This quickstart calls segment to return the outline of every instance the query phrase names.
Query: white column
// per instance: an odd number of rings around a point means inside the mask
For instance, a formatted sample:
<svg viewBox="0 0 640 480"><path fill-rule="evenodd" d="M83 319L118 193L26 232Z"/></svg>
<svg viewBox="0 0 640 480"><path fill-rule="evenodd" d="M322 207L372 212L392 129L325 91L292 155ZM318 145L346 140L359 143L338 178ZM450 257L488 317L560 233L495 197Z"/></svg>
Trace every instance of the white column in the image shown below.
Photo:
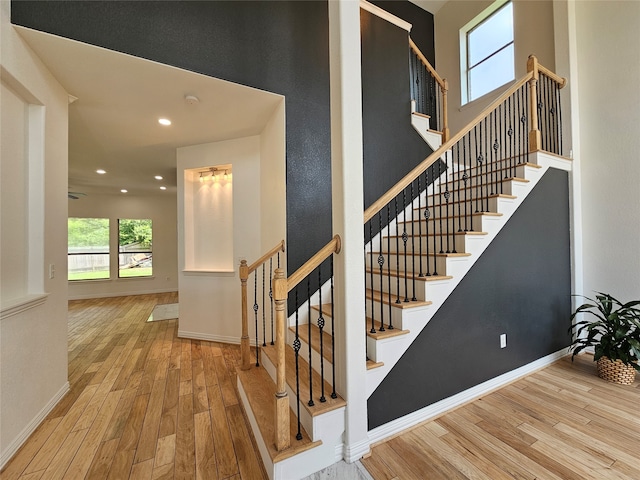
<svg viewBox="0 0 640 480"><path fill-rule="evenodd" d="M333 232L342 237L342 251L334 259L335 288L337 389L347 402L346 415L346 428L343 454L347 462L354 462L370 451L367 424L365 306L364 280L363 171L360 31L360 9L358 0L330 0L328 4L329 13L331 112Z"/></svg>

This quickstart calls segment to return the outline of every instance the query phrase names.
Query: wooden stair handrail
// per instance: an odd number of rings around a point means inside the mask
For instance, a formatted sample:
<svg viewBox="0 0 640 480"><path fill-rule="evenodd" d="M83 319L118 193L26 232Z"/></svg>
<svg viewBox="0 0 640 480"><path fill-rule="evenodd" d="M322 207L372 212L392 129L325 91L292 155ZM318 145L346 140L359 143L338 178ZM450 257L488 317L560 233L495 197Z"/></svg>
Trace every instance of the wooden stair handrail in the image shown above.
<svg viewBox="0 0 640 480"><path fill-rule="evenodd" d="M335 235L326 245L292 274L287 280L287 292L291 291L296 286L323 262L327 258L334 253L339 253L341 250L341 239L339 235Z"/></svg>
<svg viewBox="0 0 640 480"><path fill-rule="evenodd" d="M441 88L445 88L445 84L446 80L442 79L418 47L409 36L409 44L411 48L416 54L426 68L435 79Z"/></svg>
<svg viewBox="0 0 640 480"><path fill-rule="evenodd" d="M241 337L241 369L246 370L250 368L250 343L248 329L248 315L247 310L248 306L247 295L247 282L249 275L253 272L278 252L285 252L285 241L283 240L248 267L246 260L242 260L239 269L239 276L241 283L241 328L242 332Z"/></svg>
<svg viewBox="0 0 640 480"><path fill-rule="evenodd" d="M526 83L530 82L532 90L530 101L532 106L537 105L535 86L540 72L548 76L560 85L566 84L566 79L560 77L555 74L551 75L547 74L553 72L538 64L536 56L530 55L528 62L528 71L530 66L530 71L508 89L489 105L478 115L455 135L445 142L435 151L413 169L370 206L364 211L364 224L368 221L408 186L431 165L444 155L444 153L468 133L483 119ZM540 150L540 133L537 127L537 119L534 123L534 118L537 118L537 109L533 108L535 115L532 113L532 129L530 133L530 151ZM531 141L533 136L537 140L533 145Z"/></svg>
<svg viewBox="0 0 640 480"><path fill-rule="evenodd" d="M265 262L274 255L280 251L285 252L285 240L283 239L279 244L274 247L253 263L248 267L248 275L254 271Z"/></svg>

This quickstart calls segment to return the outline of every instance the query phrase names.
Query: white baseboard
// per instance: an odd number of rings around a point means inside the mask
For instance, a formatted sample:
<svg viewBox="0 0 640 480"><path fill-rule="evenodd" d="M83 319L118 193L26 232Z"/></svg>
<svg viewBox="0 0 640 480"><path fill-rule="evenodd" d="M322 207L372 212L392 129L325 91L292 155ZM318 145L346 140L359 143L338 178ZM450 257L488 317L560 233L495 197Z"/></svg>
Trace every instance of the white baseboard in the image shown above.
<svg viewBox="0 0 640 480"><path fill-rule="evenodd" d="M440 415L452 409L476 399L488 393L551 364L568 354L566 347L559 351L546 356L528 364L496 377L450 397L440 401L373 429L368 432L370 441L372 444L386 439L420 423Z"/></svg>
<svg viewBox="0 0 640 480"><path fill-rule="evenodd" d="M61 388L26 426L17 437L12 440L9 444L0 454L0 470L4 468L9 461L18 450L42 422L58 403L68 392L71 389L68 381Z"/></svg>
<svg viewBox="0 0 640 480"><path fill-rule="evenodd" d="M209 334L197 332L191 332L178 329L178 337L187 339L196 340L200 340L223 343L232 344L240 344L240 338L238 337ZM255 341L251 344L254 345Z"/></svg>
<svg viewBox="0 0 640 480"><path fill-rule="evenodd" d="M356 443L347 445L345 443L343 452L344 460L348 463L352 463L362 458L362 457L370 452L371 436L371 432L369 432L369 439Z"/></svg>

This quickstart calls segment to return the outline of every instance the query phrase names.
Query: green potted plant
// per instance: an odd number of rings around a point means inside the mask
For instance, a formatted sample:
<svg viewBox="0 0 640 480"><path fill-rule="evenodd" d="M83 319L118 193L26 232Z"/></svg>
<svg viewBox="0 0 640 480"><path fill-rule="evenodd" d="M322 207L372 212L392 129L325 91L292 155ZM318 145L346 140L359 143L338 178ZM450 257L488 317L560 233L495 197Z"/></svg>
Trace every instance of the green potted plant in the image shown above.
<svg viewBox="0 0 640 480"><path fill-rule="evenodd" d="M594 347L594 359L597 363L598 376L612 382L629 385L633 383L636 370L640 371L640 315L640 301L633 301L623 304L608 294L597 292L595 300L585 297L590 303L585 303L577 308L571 316L572 325L568 331L575 334L569 349L573 351L572 358L587 347ZM595 319L591 318L573 323L577 315L582 313L591 314Z"/></svg>

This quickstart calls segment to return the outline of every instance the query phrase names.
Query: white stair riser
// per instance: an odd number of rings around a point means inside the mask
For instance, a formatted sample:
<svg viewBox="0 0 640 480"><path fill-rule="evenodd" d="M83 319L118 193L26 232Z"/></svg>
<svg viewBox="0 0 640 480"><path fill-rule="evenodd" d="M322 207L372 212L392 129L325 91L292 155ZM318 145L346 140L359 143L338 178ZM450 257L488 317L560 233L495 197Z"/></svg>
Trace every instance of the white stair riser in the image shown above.
<svg viewBox="0 0 640 480"><path fill-rule="evenodd" d="M449 249L458 253L474 253L474 245L481 241L484 235L459 235L453 234L458 230L452 230L448 235L446 232L441 236L435 235L436 252L440 252L441 248L447 250L447 239L449 243ZM417 253L415 261L417 265L419 252L424 254L434 252L434 235L428 237L423 235L422 237L408 237L406 247L407 256L409 256L408 261L411 261L411 252L413 251ZM397 243L392 237L388 243L384 238L382 242L383 254L385 261L383 268L389 267L385 252L399 252L404 255L405 247L401 238ZM378 256L374 251L374 265L378 260ZM390 268L395 269L393 263ZM416 270L420 271L418 265Z"/></svg>
<svg viewBox="0 0 640 480"><path fill-rule="evenodd" d="M400 276L398 282L398 277L391 276L391 286L389 286L388 277L384 275L382 283L379 276L374 276L374 289L383 292L385 301L388 299L389 290L391 290L391 298L394 303L398 297L402 302L405 298L412 299L414 294L414 290L412 278L407 278L405 283L404 277ZM427 281L415 280L415 299L423 301L428 301L433 297L439 295L445 289L449 280ZM370 316L370 299L367 302L367 316ZM375 311L375 319L379 318L379 305ZM371 288L369 284L371 281L369 276L367 276L367 288ZM385 317L388 316L388 304L384 312Z"/></svg>
<svg viewBox="0 0 640 480"><path fill-rule="evenodd" d="M477 232L492 232L492 228L499 228L500 222L499 217L484 216L478 215L469 215L465 223L465 219L456 217L450 218L443 218L441 223L439 219L425 221L423 217L420 221L408 222L406 224L399 224L400 236L406 227L407 235L429 234L447 232L447 222L448 224L449 232L455 232L461 229L465 229ZM374 243L374 250L379 250L379 242ZM475 212L475 203L472 211L468 206L468 212L471 213ZM383 248L386 244L386 240L383 240ZM396 234L394 229L392 235Z"/></svg>

